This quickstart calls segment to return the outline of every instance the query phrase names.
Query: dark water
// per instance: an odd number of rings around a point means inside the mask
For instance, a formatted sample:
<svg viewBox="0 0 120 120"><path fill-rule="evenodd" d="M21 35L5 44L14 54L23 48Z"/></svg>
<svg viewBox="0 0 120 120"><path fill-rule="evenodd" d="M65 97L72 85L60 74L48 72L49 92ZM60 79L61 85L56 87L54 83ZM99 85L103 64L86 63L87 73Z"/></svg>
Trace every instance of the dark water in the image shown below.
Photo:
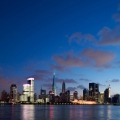
<svg viewBox="0 0 120 120"><path fill-rule="evenodd" d="M0 105L0 120L120 120L120 106L106 105Z"/></svg>

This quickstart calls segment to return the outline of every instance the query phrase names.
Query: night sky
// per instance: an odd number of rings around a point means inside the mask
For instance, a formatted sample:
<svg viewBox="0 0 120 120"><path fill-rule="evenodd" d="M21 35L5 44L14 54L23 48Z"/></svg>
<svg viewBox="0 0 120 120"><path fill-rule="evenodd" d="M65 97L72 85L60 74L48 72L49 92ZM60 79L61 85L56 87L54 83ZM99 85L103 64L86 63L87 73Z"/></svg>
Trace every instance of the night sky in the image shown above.
<svg viewBox="0 0 120 120"><path fill-rule="evenodd" d="M94 82L99 84L100 92L104 92L110 83L111 89L111 94L120 93L120 26L120 0L36 0L33 1L29 0L1 0L0 3L0 92L5 89L8 93L11 84L16 84L20 93L22 93L22 85L27 82L28 77L35 77L35 92L40 95L40 88L46 89L48 94L48 91L52 89L52 83L53 73L56 72L56 78L57 94L61 93L62 84L63 80L66 84L66 89L70 89L71 93L76 90L80 93L78 94L81 95L84 88L88 88L90 82Z"/></svg>

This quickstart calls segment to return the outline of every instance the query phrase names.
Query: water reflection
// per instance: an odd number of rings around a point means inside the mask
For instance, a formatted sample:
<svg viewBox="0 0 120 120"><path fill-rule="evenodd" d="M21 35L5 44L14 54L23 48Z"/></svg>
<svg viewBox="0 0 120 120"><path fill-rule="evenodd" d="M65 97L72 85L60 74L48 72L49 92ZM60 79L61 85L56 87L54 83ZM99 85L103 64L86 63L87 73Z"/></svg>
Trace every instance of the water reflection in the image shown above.
<svg viewBox="0 0 120 120"><path fill-rule="evenodd" d="M111 118L111 106L109 105L107 109L107 119L110 120Z"/></svg>
<svg viewBox="0 0 120 120"><path fill-rule="evenodd" d="M12 105L11 116L11 120L14 120L14 105Z"/></svg>
<svg viewBox="0 0 120 120"><path fill-rule="evenodd" d="M54 107L55 106L51 105L49 107L49 120L53 120L54 114Z"/></svg>
<svg viewBox="0 0 120 120"><path fill-rule="evenodd" d="M34 120L34 105L24 105L20 106L23 107L21 109L22 115L21 116L22 120Z"/></svg>
<svg viewBox="0 0 120 120"><path fill-rule="evenodd" d="M16 105L12 106L10 105L6 105L4 106L0 106L0 120L119 120L120 116L119 111L120 113L120 106L104 105Z"/></svg>

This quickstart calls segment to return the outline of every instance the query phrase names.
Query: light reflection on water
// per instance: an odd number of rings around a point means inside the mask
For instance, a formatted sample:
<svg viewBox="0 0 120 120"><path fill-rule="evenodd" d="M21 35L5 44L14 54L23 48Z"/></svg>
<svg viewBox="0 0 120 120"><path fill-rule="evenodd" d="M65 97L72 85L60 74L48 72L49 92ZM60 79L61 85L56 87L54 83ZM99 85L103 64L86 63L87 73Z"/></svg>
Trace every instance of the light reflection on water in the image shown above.
<svg viewBox="0 0 120 120"><path fill-rule="evenodd" d="M120 106L106 105L13 105L15 106L9 105L3 105L5 106L0 106L0 120L119 120L120 118Z"/></svg>
<svg viewBox="0 0 120 120"><path fill-rule="evenodd" d="M35 113L34 109L34 105L21 105L22 116L21 114L21 116L22 120L33 120L34 118L34 111Z"/></svg>

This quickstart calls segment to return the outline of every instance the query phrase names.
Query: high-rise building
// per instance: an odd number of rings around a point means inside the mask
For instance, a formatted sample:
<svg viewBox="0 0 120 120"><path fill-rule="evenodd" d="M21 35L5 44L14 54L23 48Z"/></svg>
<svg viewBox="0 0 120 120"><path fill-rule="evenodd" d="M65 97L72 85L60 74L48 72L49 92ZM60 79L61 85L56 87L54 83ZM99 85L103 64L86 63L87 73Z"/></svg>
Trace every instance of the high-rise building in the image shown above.
<svg viewBox="0 0 120 120"><path fill-rule="evenodd" d="M30 102L30 88L31 88L30 84L23 84L23 98L25 98L23 101L25 100L26 101Z"/></svg>
<svg viewBox="0 0 120 120"><path fill-rule="evenodd" d="M66 94L66 102L70 102L70 90L68 90L64 93Z"/></svg>
<svg viewBox="0 0 120 120"><path fill-rule="evenodd" d="M30 102L34 102L34 78L28 78L27 80L27 84L23 84L23 93L20 97L20 101L24 102L28 102L26 101Z"/></svg>
<svg viewBox="0 0 120 120"><path fill-rule="evenodd" d="M70 101L73 101L74 99L74 98L73 94L70 94Z"/></svg>
<svg viewBox="0 0 120 120"><path fill-rule="evenodd" d="M104 92L101 92L99 95L99 103L103 104L104 102Z"/></svg>
<svg viewBox="0 0 120 120"><path fill-rule="evenodd" d="M36 103L37 99L37 94L35 92L34 96L34 100Z"/></svg>
<svg viewBox="0 0 120 120"><path fill-rule="evenodd" d="M9 95L8 94L4 89L1 93L1 100L7 102L9 101Z"/></svg>
<svg viewBox="0 0 120 120"><path fill-rule="evenodd" d="M65 82L63 82L62 85L62 93L65 93Z"/></svg>
<svg viewBox="0 0 120 120"><path fill-rule="evenodd" d="M50 102L55 102L55 97L53 91L49 91L49 98Z"/></svg>
<svg viewBox="0 0 120 120"><path fill-rule="evenodd" d="M41 87L40 94L41 95L46 95L46 90L43 90Z"/></svg>
<svg viewBox="0 0 120 120"><path fill-rule="evenodd" d="M30 86L30 102L34 102L34 78L29 78L28 77L27 82Z"/></svg>
<svg viewBox="0 0 120 120"><path fill-rule="evenodd" d="M18 98L17 100L18 96L17 88L16 84L12 84L10 87L10 102L17 102Z"/></svg>
<svg viewBox="0 0 120 120"><path fill-rule="evenodd" d="M89 95L89 90L85 88L84 90L83 88L83 100L87 100Z"/></svg>
<svg viewBox="0 0 120 120"><path fill-rule="evenodd" d="M52 91L56 97L56 84L55 73L54 73L53 77L52 90Z"/></svg>
<svg viewBox="0 0 120 120"><path fill-rule="evenodd" d="M111 89L109 84L108 88L104 91L104 102L106 103L110 103L111 102L110 99L110 89Z"/></svg>
<svg viewBox="0 0 120 120"><path fill-rule="evenodd" d="M78 99L78 92L76 90L73 94L74 101L76 99Z"/></svg>
<svg viewBox="0 0 120 120"><path fill-rule="evenodd" d="M43 99L44 103L46 103L46 97L47 99L46 90L43 90L41 86L40 92L39 99Z"/></svg>
<svg viewBox="0 0 120 120"><path fill-rule="evenodd" d="M99 96L99 84L93 83L89 83L89 97L91 97L91 99L96 101L97 102L98 102Z"/></svg>
<svg viewBox="0 0 120 120"><path fill-rule="evenodd" d="M120 106L120 94L115 94L112 98L112 103L115 104L119 104Z"/></svg>

